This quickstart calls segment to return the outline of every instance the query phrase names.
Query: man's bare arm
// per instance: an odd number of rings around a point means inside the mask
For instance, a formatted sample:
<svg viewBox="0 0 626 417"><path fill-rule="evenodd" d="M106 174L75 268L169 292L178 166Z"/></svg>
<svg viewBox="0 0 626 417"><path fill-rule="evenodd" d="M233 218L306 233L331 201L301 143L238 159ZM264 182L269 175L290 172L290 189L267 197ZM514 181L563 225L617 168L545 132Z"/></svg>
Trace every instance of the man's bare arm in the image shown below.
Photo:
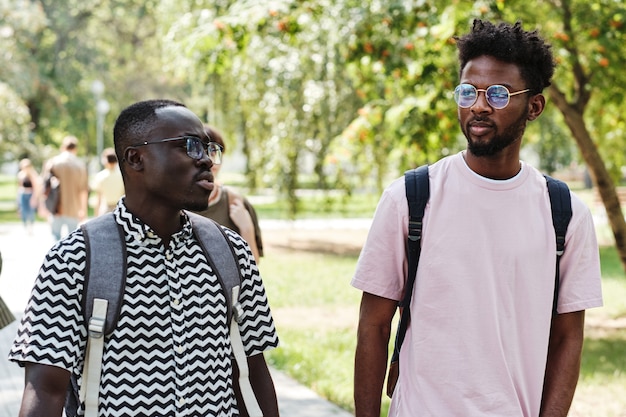
<svg viewBox="0 0 626 417"><path fill-rule="evenodd" d="M391 330L391 322L397 306L397 301L377 296L364 292L361 301L357 338L357 344L355 358L354 385L355 417L380 417L382 391L387 365L388 347Z"/></svg>
<svg viewBox="0 0 626 417"><path fill-rule="evenodd" d="M25 387L20 409L19 417L62 416L66 396L70 377L70 372L64 369L54 366L31 363L25 363Z"/></svg>
<svg viewBox="0 0 626 417"><path fill-rule="evenodd" d="M552 321L541 407L540 417L566 417L572 402L579 376L584 335L584 311L556 315Z"/></svg>
<svg viewBox="0 0 626 417"><path fill-rule="evenodd" d="M260 408L264 417L279 417L278 404L275 389L272 378L263 354L261 353L247 358L249 373L249 380ZM237 382L239 378L239 371L235 362L233 360L233 378L235 394L239 407L239 412L242 417L246 417L249 415L245 407L241 391Z"/></svg>

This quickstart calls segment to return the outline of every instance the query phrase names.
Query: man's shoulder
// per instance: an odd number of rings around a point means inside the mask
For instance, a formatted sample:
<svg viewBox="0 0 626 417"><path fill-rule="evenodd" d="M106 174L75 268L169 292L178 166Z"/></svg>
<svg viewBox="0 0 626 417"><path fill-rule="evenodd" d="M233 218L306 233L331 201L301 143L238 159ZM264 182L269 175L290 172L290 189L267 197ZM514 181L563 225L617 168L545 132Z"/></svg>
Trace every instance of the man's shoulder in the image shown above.
<svg viewBox="0 0 626 417"><path fill-rule="evenodd" d="M81 263L85 260L86 248L85 238L81 228L77 228L59 241L55 242L49 250L47 256L48 259L53 260L51 259L63 260L61 264L56 265L60 268L64 265L67 266L71 263Z"/></svg>
<svg viewBox="0 0 626 417"><path fill-rule="evenodd" d="M81 159L76 156L72 154L66 154L62 153L54 157L49 160L49 164L50 168L59 167L67 167L70 169L74 169L84 171L86 172L86 165Z"/></svg>

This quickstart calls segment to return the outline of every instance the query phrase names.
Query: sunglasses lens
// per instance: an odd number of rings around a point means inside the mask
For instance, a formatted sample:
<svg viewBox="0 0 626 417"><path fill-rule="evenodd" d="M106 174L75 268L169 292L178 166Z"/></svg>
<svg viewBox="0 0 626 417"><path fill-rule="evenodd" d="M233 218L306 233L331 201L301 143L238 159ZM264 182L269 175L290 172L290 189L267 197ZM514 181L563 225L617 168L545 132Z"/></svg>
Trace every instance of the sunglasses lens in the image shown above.
<svg viewBox="0 0 626 417"><path fill-rule="evenodd" d="M218 143L209 143L207 150L207 152L211 160L214 164L221 164L222 150Z"/></svg>
<svg viewBox="0 0 626 417"><path fill-rule="evenodd" d="M463 108L467 108L473 105L477 98L477 91L475 87L469 84L462 84L457 86L454 92L454 98L459 107Z"/></svg>
<svg viewBox="0 0 626 417"><path fill-rule="evenodd" d="M195 137L187 137L187 141L186 143L188 156L196 160L200 160L204 156L205 148L210 160L215 164L220 164L222 155L222 149L219 144L212 142L206 144L202 142L199 138Z"/></svg>
<svg viewBox="0 0 626 417"><path fill-rule="evenodd" d="M187 137L186 140L187 153L190 158L198 160L202 158L203 154L203 149L201 141L195 137Z"/></svg>
<svg viewBox="0 0 626 417"><path fill-rule="evenodd" d="M507 106L509 101L509 92L507 88L501 85L493 85L488 87L486 91L486 96L489 103L493 108L499 109L503 108Z"/></svg>

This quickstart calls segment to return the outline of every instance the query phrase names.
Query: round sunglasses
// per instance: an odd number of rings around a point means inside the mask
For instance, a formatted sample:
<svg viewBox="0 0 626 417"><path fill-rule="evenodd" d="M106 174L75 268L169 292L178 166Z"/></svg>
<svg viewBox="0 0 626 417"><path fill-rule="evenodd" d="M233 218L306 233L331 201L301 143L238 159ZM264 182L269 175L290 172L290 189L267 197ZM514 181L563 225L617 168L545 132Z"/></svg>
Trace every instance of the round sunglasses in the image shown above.
<svg viewBox="0 0 626 417"><path fill-rule="evenodd" d="M454 91L454 98L458 106L462 108L468 108L474 105L477 101L479 92L484 92L489 105L495 109L503 109L509 104L511 96L522 94L530 91L530 89L526 89L515 92L510 92L507 87L500 85L492 85L484 89L478 89L474 86L470 84L459 84Z"/></svg>

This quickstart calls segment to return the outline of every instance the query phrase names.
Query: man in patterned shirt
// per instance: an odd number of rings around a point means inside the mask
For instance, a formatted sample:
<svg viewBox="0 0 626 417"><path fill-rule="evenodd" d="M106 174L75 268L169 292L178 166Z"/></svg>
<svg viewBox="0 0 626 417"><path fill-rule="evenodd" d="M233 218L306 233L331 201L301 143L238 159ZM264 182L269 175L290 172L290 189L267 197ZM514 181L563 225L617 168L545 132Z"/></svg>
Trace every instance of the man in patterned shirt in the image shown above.
<svg viewBox="0 0 626 417"><path fill-rule="evenodd" d="M200 120L182 104L166 100L150 100L131 105L120 114L114 127L114 142L127 193L114 210L115 221L122 226L127 250L127 274L125 291L117 326L105 342L98 416L144 415L149 416L246 416L245 410L238 410L233 379L226 298L183 209L198 211L206 209L209 195L213 189L212 163L219 163L219 150L212 149ZM85 274L85 242L80 228L52 247L44 260L8 359L25 367L25 386L20 416L61 416L71 374L81 376L87 337L81 304ZM240 300L245 314L239 328L249 364L250 381L264 416L278 416L278 409L274 386L263 355L264 351L277 346L278 341L263 284L249 247L238 234L225 230L237 256L242 278Z"/></svg>

